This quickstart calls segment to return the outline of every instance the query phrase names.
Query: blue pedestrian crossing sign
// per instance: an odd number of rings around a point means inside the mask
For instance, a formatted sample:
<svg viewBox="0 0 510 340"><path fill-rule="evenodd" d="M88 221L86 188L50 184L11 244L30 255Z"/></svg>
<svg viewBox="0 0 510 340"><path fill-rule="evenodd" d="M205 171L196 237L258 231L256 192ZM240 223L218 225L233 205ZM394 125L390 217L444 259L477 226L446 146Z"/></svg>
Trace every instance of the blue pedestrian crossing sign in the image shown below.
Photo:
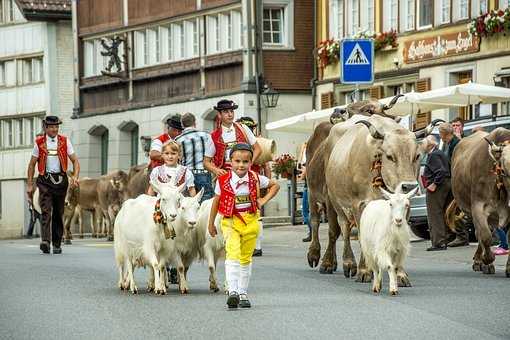
<svg viewBox="0 0 510 340"><path fill-rule="evenodd" d="M341 72L341 83L348 84L360 84L373 83L374 77L374 44L372 39L342 39L340 48Z"/></svg>

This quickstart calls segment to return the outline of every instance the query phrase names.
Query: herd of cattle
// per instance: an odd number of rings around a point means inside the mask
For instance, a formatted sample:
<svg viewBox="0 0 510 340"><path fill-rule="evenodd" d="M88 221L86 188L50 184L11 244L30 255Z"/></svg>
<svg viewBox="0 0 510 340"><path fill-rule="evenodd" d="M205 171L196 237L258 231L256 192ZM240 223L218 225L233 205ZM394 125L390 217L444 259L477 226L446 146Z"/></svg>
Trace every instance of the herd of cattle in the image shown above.
<svg viewBox="0 0 510 340"><path fill-rule="evenodd" d="M369 100L352 104L345 110L335 112L329 122L319 123L307 144L306 157L308 161L306 174L309 192L312 239L307 255L309 266L316 267L321 257L321 248L318 234L321 211L327 212L329 226L328 245L320 266L320 273L331 273L337 269L336 242L339 236L343 237L342 267L345 277L357 277L357 282L370 282L374 273L373 291L380 292L382 269L388 270L390 278L390 294L398 294L397 286L410 286L411 282L403 266L409 245L409 227L407 223L409 200L419 189L418 179L420 160L425 150L426 136L431 133L437 121L433 122L423 130L412 132L398 124L399 117L391 117L384 112L396 102L397 96L388 106ZM79 188L69 188L66 198L65 221L65 241L70 243L72 222L78 218L80 236L83 235L83 211L92 212L92 236L113 238L116 260L119 270L119 288L138 292L132 272L139 266L149 267L148 289L158 294L166 294L167 265L177 267L181 294L189 291L186 275L191 263L204 259L208 265L211 291L219 291L216 275L216 263L223 251L223 238L218 227L219 236L212 238L207 230L211 200L198 204L202 193L193 198L185 197L181 194L182 188L163 183L151 183L160 197L144 196L149 184L146 165L131 167L128 174L119 170L98 178L81 178ZM487 274L494 274L494 256L490 248L493 228L507 225L510 215L510 135L510 130L499 128L489 133L480 131L462 139L455 149L452 160L452 192L458 206L464 213L471 216L475 225L478 247L474 255L472 269ZM351 229L355 226L359 227L362 250L358 264L351 246ZM158 197L164 223L156 223L153 217ZM506 265L506 276L510 278L510 257Z"/></svg>
<svg viewBox="0 0 510 340"><path fill-rule="evenodd" d="M383 199L383 195L380 189L384 188L390 192L405 194L417 190L420 161L425 149L426 138L419 142L416 138L422 138L431 133L437 121L433 122L423 130L412 132L398 124L399 117L390 117L384 112L398 100L398 96L387 106L370 100L357 103L336 114L330 121L319 124L307 143L307 180L309 191L310 212L312 228L312 239L307 256L310 267L318 266L321 255L318 230L321 210L327 212L329 227L329 241L320 266L320 273L331 273L337 269L336 242L341 233L343 238L342 266L345 277L357 277L358 282L371 282L373 266L367 267L364 254L375 249L362 249L358 265L352 250L350 238L352 226L359 226L362 238L364 225L360 222L362 214L371 201ZM499 128L490 133L478 132L461 140L454 152L452 160L452 189L455 200L464 213L472 216L476 230L478 247L474 256L473 270L489 274L494 274L494 256L490 248L493 228L508 224L510 209L510 177L510 130ZM395 254L406 250L399 243L385 240L385 244L371 244L375 247L386 247L381 256L389 252ZM411 286L411 281L401 264L395 268L399 286ZM510 278L510 258L506 266L506 276Z"/></svg>

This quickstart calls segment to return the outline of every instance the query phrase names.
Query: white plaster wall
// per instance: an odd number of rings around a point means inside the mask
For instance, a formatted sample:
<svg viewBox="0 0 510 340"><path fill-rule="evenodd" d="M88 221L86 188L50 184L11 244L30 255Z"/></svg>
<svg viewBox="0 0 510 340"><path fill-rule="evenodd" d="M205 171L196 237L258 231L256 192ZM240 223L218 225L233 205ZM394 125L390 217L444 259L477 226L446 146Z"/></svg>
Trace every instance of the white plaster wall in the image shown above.
<svg viewBox="0 0 510 340"><path fill-rule="evenodd" d="M22 236L26 219L27 215L27 210L25 198L25 187L24 180L2 180L0 182L2 194L2 214L0 220L0 238L13 238Z"/></svg>

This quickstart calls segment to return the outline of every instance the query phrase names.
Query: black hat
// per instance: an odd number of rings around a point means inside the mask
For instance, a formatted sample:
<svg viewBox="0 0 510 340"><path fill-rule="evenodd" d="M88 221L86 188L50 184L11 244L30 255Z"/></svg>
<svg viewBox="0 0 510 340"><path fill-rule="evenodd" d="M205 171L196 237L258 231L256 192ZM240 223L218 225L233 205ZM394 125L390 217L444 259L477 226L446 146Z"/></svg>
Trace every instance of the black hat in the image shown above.
<svg viewBox="0 0 510 340"><path fill-rule="evenodd" d="M225 99L223 99L218 102L216 106L214 106L214 109L218 111L225 110L234 110L238 108L238 104L237 106L233 101Z"/></svg>
<svg viewBox="0 0 510 340"><path fill-rule="evenodd" d="M238 119L237 122L245 125L250 128L256 127L257 125L257 123L250 117L242 117Z"/></svg>
<svg viewBox="0 0 510 340"><path fill-rule="evenodd" d="M56 116L46 116L43 121L43 122L46 126L51 125L58 125L62 124L62 121Z"/></svg>
<svg viewBox="0 0 510 340"><path fill-rule="evenodd" d="M180 114L176 114L167 119L167 125L172 128L178 129L179 130L183 130L181 122L181 116Z"/></svg>
<svg viewBox="0 0 510 340"><path fill-rule="evenodd" d="M239 144L235 144L230 151L230 158L232 158L233 153L237 151L249 151L253 156L253 151L252 146L246 143L237 143Z"/></svg>

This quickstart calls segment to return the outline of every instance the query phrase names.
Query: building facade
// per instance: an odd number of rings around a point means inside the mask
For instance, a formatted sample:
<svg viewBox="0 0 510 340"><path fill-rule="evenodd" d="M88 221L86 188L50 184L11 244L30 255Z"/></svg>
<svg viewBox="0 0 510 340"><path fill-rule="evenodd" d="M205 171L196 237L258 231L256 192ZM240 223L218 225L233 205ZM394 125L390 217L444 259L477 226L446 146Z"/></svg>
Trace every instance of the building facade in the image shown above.
<svg viewBox="0 0 510 340"><path fill-rule="evenodd" d="M212 108L221 98L230 98L239 105L237 116L251 116L261 124L311 109L310 83L313 67L313 4L305 0L170 0L166 1L146 0L83 0L73 3L73 16L76 20L77 62L75 66L75 104L72 124L76 135L75 145L81 161L83 175L93 177L118 169L128 170L130 166L147 162L146 149L149 140L163 132L164 122L171 114L189 112L196 114L199 128L209 131L213 130L216 113ZM266 133L262 130L263 135L278 140L278 153L293 152L307 136L301 136L297 140L283 133ZM280 92L277 108L266 107L258 94L264 90L264 84ZM105 55L113 40L118 39L120 66L107 69L110 58ZM274 203L274 209L287 216L286 203Z"/></svg>
<svg viewBox="0 0 510 340"><path fill-rule="evenodd" d="M29 220L26 198L26 171L36 134L41 132L41 122L45 115L54 114L63 118L65 123L62 127L63 133L71 133L71 118L73 107L73 90L71 11L71 1L53 1L48 5L44 5L42 1L12 0L0 0L0 178L0 238L20 237Z"/></svg>
<svg viewBox="0 0 510 340"><path fill-rule="evenodd" d="M376 37L375 70L375 80L372 85L360 86L362 98L382 98L413 91L425 91L463 83L471 81L488 85L509 86L508 77L510 66L510 39L502 33L481 37L471 34L468 26L472 20L492 10L506 10L509 6L509 1L485 0L393 0L389 1L371 0L318 0L317 11L317 48L322 40L358 36L373 36L375 32L381 33ZM318 109L348 103L354 86L339 84L339 64L333 61L326 65L318 63L319 77L316 83L316 93L315 102ZM449 120L459 116L467 120L499 114L508 114L508 104L494 105L475 105L468 109L453 109L419 113L413 120L413 128L424 127L431 119L440 118Z"/></svg>

